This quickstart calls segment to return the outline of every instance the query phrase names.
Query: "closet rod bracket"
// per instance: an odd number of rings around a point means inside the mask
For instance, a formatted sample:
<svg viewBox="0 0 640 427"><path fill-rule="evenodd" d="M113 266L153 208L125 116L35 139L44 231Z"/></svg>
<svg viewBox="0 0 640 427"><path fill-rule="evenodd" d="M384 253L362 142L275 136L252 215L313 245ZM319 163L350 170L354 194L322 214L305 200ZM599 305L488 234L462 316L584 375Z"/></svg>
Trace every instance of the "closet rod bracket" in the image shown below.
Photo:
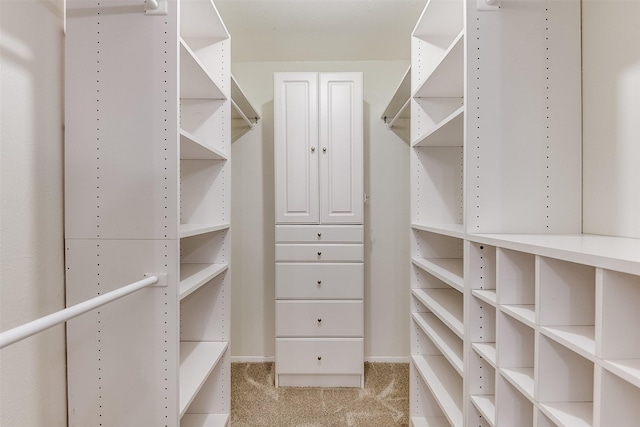
<svg viewBox="0 0 640 427"><path fill-rule="evenodd" d="M168 15L168 0L145 0L144 11L145 15Z"/></svg>

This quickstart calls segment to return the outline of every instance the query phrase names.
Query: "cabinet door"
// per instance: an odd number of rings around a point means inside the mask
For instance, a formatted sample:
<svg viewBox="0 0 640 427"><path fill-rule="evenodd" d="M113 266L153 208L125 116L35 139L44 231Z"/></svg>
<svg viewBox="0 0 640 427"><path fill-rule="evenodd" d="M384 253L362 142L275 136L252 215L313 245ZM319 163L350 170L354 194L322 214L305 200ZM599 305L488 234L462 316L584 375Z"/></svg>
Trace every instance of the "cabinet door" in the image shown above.
<svg viewBox="0 0 640 427"><path fill-rule="evenodd" d="M363 95L362 72L350 73L320 73L320 141L319 165L320 171L320 223L363 223Z"/></svg>
<svg viewBox="0 0 640 427"><path fill-rule="evenodd" d="M318 168L318 96L317 91L318 77L317 73L274 73L274 127L276 194L276 223L319 223Z"/></svg>

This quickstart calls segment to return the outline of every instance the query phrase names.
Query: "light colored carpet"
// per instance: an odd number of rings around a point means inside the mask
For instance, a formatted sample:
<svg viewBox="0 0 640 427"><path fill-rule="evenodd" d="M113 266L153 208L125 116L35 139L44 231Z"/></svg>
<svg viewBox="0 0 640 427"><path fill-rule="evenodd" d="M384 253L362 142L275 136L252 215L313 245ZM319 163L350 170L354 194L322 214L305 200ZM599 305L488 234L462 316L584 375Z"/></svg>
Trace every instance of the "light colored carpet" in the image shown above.
<svg viewBox="0 0 640 427"><path fill-rule="evenodd" d="M408 426L409 399L409 364L365 363L365 388L274 388L274 363L231 363L231 423L233 427L261 426L294 427L356 427L360 426L379 427Z"/></svg>

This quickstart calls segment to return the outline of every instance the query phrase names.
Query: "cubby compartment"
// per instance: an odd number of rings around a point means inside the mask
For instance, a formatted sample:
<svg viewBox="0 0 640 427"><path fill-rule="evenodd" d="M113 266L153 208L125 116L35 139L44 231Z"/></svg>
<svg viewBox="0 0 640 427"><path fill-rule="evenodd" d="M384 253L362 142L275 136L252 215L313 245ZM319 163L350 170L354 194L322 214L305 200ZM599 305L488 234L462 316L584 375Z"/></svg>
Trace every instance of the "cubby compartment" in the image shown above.
<svg viewBox="0 0 640 427"><path fill-rule="evenodd" d="M473 296L471 296L469 304L469 317L468 338L472 344L471 345L474 350L491 364L496 367L496 308L485 301Z"/></svg>
<svg viewBox="0 0 640 427"><path fill-rule="evenodd" d="M230 280L226 272L217 276L198 289L180 302L180 342L193 341L224 342L229 340L229 323L224 316L230 310Z"/></svg>
<svg viewBox="0 0 640 427"><path fill-rule="evenodd" d="M410 409L411 425L414 427L449 427L450 425L444 413L436 401L434 396L431 391L427 386L414 364L410 364L410 382L411 396Z"/></svg>
<svg viewBox="0 0 640 427"><path fill-rule="evenodd" d="M497 302L500 306L502 311L525 323L531 327L535 327L535 255L502 248L498 248L496 255L497 283Z"/></svg>
<svg viewBox="0 0 640 427"><path fill-rule="evenodd" d="M496 247L474 242L469 242L467 255L468 259L468 278L467 282L470 287L472 295L494 306L496 305Z"/></svg>
<svg viewBox="0 0 640 427"><path fill-rule="evenodd" d="M597 353L603 360L605 368L640 388L640 334L637 329L640 324L640 276L608 270L597 269L597 290L601 316L596 323L596 337Z"/></svg>
<svg viewBox="0 0 640 427"><path fill-rule="evenodd" d="M559 425L584 426L591 426L593 418L594 378L594 363L555 341L540 333L539 338L537 364L536 372L537 398L541 409L549 419Z"/></svg>
<svg viewBox="0 0 640 427"><path fill-rule="evenodd" d="M200 99L180 99L180 158L196 160L213 159L227 159L229 149L227 140L220 136L227 125L225 121L229 118L228 103L222 100Z"/></svg>
<svg viewBox="0 0 640 427"><path fill-rule="evenodd" d="M489 421L478 408L477 403L473 401L473 404L469 405L468 414L465 425L471 427L494 427L496 422L490 423Z"/></svg>
<svg viewBox="0 0 640 427"><path fill-rule="evenodd" d="M550 258L538 256L536 260L537 296L538 321L542 333L579 353L583 356L593 360L595 353L595 267Z"/></svg>
<svg viewBox="0 0 640 427"><path fill-rule="evenodd" d="M496 380L495 375L495 364L486 360L483 355L474 349L469 355L468 373L469 389L470 398L473 405L482 416L485 422L492 427L495 426L495 384Z"/></svg>
<svg viewBox="0 0 640 427"><path fill-rule="evenodd" d="M224 201L228 191L228 181L230 177L230 164L224 160L180 160L180 237L186 237L191 235L215 230L221 227L228 227L230 215L230 206Z"/></svg>
<svg viewBox="0 0 640 427"><path fill-rule="evenodd" d="M552 421L539 409L539 408L535 410L534 415L534 426L537 427L557 427L557 425Z"/></svg>
<svg viewBox="0 0 640 427"><path fill-rule="evenodd" d="M437 288L416 288L411 291L414 309L416 304L420 304L433 314L456 335L462 340L464 336L463 319L463 294L458 291L447 286L442 282L437 279L433 278L431 282L436 281L441 283L441 287ZM412 310L413 314L417 310Z"/></svg>
<svg viewBox="0 0 640 427"><path fill-rule="evenodd" d="M412 261L414 266L425 271L444 282L452 288L462 292L464 288L463 273L463 240L458 238L413 228L412 233Z"/></svg>
<svg viewBox="0 0 640 427"><path fill-rule="evenodd" d="M504 426L533 427L533 416L534 404L521 393L508 381L503 377L500 374L496 380L496 426Z"/></svg>
<svg viewBox="0 0 640 427"><path fill-rule="evenodd" d="M535 333L534 329L510 316L503 312L499 312L497 326L497 363L502 374L521 394L533 402L534 399L534 370L535 348Z"/></svg>
<svg viewBox="0 0 640 427"><path fill-rule="evenodd" d="M632 384L604 369L596 367L596 386L599 396L595 396L600 403L595 404L594 412L595 416L594 425L600 427L614 426L619 427L632 427L637 426L640 419L640 389L637 385Z"/></svg>
<svg viewBox="0 0 640 427"><path fill-rule="evenodd" d="M413 98L411 102L412 112L416 117L414 128L415 137L411 141L412 147L462 147L464 140L463 136L464 108L463 97L449 98L439 98Z"/></svg>

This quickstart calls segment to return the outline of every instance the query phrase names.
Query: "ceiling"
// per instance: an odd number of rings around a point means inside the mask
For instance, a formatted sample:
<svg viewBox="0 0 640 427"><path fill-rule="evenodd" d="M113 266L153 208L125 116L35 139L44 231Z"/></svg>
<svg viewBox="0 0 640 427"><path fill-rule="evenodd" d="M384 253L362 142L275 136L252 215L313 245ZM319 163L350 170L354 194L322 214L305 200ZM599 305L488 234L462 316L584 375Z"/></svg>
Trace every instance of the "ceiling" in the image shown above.
<svg viewBox="0 0 640 427"><path fill-rule="evenodd" d="M359 60L410 60L410 35L427 0L215 0L216 5L232 37L232 56L234 61L336 61Z"/></svg>

